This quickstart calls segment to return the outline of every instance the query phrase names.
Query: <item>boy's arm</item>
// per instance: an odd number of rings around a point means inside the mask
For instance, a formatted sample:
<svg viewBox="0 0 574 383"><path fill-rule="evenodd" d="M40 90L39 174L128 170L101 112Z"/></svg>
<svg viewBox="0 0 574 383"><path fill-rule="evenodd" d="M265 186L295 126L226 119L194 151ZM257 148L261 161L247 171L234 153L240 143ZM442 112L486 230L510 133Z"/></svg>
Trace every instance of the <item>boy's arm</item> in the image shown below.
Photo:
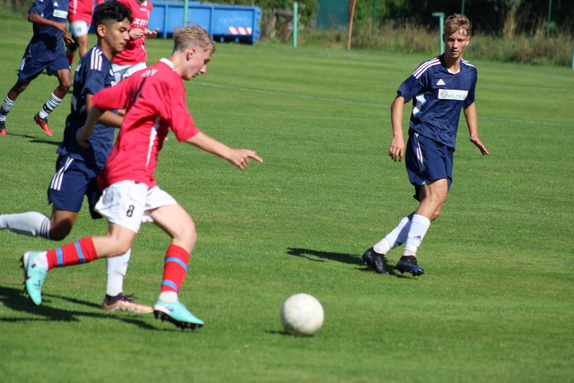
<svg viewBox="0 0 574 383"><path fill-rule="evenodd" d="M93 133L93 128L104 112L100 111L97 107L92 107L88 114L88 115L83 127L78 130L76 134L76 138L79 145L85 148L89 147L89 145L86 141Z"/></svg>
<svg viewBox="0 0 574 383"><path fill-rule="evenodd" d="M38 14L34 13L29 13L28 19L31 23L41 25L48 26L56 28L62 32L66 45L74 42L73 38L67 34L67 27L65 22L59 22L47 19Z"/></svg>
<svg viewBox="0 0 574 383"><path fill-rule="evenodd" d="M153 29L155 30L150 30L146 28L144 32L145 37L148 38L153 38L157 37L157 36L159 29L160 28Z"/></svg>
<svg viewBox="0 0 574 383"><path fill-rule="evenodd" d="M474 102L469 105L464 105L464 112L468 127L470 137L470 141L476 146L477 146L483 155L488 155L489 153L485 146L482 143L479 138L478 129L478 119L477 115L476 106Z"/></svg>
<svg viewBox="0 0 574 383"><path fill-rule="evenodd" d="M242 149L233 149L201 132L188 139L184 142L210 153L214 154L227 160L242 170L245 169L249 162L249 158L253 158L259 162L263 162L263 159L258 156L254 151Z"/></svg>
<svg viewBox="0 0 574 383"><path fill-rule="evenodd" d="M98 122L106 126L114 128L119 128L123 120L123 116L121 116L111 111L105 111L99 119ZM93 95L87 93L86 98L86 110L88 114L93 107L92 99Z"/></svg>
<svg viewBox="0 0 574 383"><path fill-rule="evenodd" d="M405 146L402 126L403 112L404 106L406 102L405 98L400 95L398 95L395 99L391 105L391 119L393 134L393 138L389 150L389 156L396 162L400 162L404 156L405 152Z"/></svg>

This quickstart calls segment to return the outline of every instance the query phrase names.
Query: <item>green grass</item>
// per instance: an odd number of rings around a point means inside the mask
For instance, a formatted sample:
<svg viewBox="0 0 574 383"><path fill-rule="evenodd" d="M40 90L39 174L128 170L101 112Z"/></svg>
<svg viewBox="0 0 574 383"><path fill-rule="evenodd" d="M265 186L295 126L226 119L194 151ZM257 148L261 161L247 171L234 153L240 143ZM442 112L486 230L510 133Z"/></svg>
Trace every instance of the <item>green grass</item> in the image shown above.
<svg viewBox="0 0 574 383"><path fill-rule="evenodd" d="M426 56L393 54L377 51L347 51L262 44L254 46L219 44L207 74L188 83L188 104L197 124L208 134L233 146L255 149L266 161L252 164L243 173L222 160L170 139L165 146L157 173L159 185L172 194L196 221L199 239L180 299L207 324L201 330L182 332L149 316L104 313L99 307L104 294L105 261L51 271L44 288L44 304L35 307L22 293L22 276L17 259L26 251L54 248L57 244L0 230L0 379L4 382L48 381L67 382L135 381L212 382L574 382L573 188L574 126L569 110L574 103L574 73L569 69L493 63L466 56L479 69L478 106L482 139L492 154L484 158L470 143L462 121L455 161L455 180L442 217L433 224L419 252L419 262L427 271L421 278L377 275L361 262L360 255L416 207L403 164L394 164L386 154L390 140L389 106L399 85ZM31 120L57 84L57 79L42 75L21 95L7 121L8 135L0 140L2 214L35 210L48 213L45 194L54 169L56 147L68 112L69 99L49 117L54 137L44 136ZM136 239L125 288L138 294L140 302L152 304L158 294L164 251L169 241L164 232L146 223ZM322 301L326 315L323 328L312 338L296 338L283 334L278 315L282 303L291 293L308 292ZM16 80L16 70L32 31L27 22L2 21L0 50L11 53L0 56L0 91L7 92ZM67 242L106 231L106 222L91 220L84 210ZM150 63L170 53L171 41L159 40L149 42ZM393 265L401 254L397 250L388 255Z"/></svg>

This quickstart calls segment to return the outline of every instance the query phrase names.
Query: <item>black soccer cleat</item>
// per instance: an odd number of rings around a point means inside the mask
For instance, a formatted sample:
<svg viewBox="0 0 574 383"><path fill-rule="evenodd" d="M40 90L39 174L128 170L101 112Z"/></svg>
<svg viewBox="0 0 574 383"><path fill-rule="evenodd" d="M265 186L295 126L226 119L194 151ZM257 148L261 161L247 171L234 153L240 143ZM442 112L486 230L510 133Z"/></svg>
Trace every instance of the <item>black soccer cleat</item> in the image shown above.
<svg viewBox="0 0 574 383"><path fill-rule="evenodd" d="M374 251L373 246L363 254L362 259L365 263L373 268L377 273L382 274L390 274L386 269L388 263L386 258L384 254L380 254Z"/></svg>
<svg viewBox="0 0 574 383"><path fill-rule="evenodd" d="M418 266L417 261L415 256L402 256L397 263L395 267L398 270L402 273L408 272L415 276L419 276L424 274L424 269Z"/></svg>

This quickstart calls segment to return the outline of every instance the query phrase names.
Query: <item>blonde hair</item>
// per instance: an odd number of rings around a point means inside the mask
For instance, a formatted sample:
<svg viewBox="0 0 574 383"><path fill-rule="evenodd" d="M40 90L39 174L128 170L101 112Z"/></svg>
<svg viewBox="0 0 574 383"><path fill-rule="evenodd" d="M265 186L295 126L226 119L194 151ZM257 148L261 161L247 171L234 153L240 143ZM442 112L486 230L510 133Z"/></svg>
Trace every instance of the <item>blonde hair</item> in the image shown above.
<svg viewBox="0 0 574 383"><path fill-rule="evenodd" d="M467 17L461 14L453 14L446 19L444 27L444 35L447 36L451 35L457 32L461 29L465 30L468 37L470 38L472 25L471 24Z"/></svg>
<svg viewBox="0 0 574 383"><path fill-rule="evenodd" d="M190 48L199 48L205 51L215 52L215 44L210 35L207 31L198 25L193 24L188 27L180 27L175 30L173 35L174 45L174 51L184 51Z"/></svg>

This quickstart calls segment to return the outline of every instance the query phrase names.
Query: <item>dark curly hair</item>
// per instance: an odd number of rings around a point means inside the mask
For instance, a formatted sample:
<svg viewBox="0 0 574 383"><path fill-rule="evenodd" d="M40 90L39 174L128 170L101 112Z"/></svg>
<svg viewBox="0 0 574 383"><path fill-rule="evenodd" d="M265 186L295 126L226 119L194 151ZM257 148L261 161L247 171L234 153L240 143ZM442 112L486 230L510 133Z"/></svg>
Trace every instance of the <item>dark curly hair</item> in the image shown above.
<svg viewBox="0 0 574 383"><path fill-rule="evenodd" d="M92 23L94 27L96 27L101 24L103 24L107 27L109 27L111 23L117 21L119 22L127 18L131 23L131 10L126 6L122 3L117 1L107 1L96 6L94 10Z"/></svg>

